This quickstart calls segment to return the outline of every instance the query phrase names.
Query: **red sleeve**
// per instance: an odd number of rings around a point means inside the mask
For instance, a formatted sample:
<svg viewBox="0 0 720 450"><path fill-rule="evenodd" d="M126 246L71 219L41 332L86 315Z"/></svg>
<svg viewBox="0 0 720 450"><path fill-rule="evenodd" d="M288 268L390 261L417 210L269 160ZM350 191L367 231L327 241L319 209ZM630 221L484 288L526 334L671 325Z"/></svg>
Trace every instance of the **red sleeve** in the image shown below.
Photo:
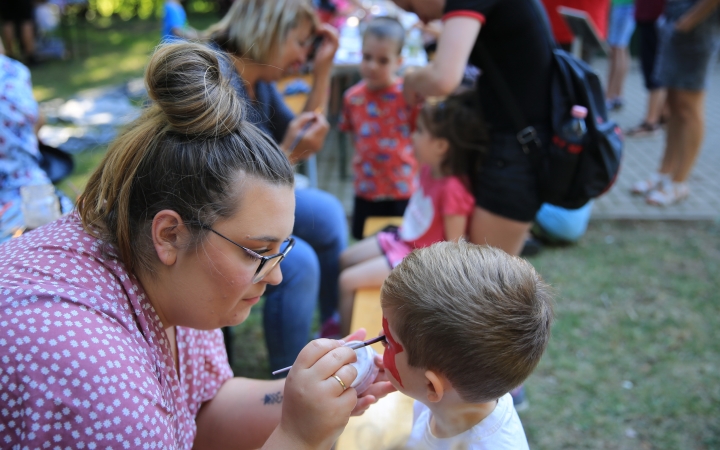
<svg viewBox="0 0 720 450"><path fill-rule="evenodd" d="M446 0L443 12L443 21L453 17L468 17L478 20L481 24L485 24L486 16L503 0Z"/></svg>
<svg viewBox="0 0 720 450"><path fill-rule="evenodd" d="M443 190L442 199L441 212L443 216L452 215L456 215L469 216L474 207L475 201L472 195L458 177L452 176L447 179Z"/></svg>
<svg viewBox="0 0 720 450"><path fill-rule="evenodd" d="M485 24L485 16L478 12L470 10L460 10L458 11L454 11L447 13L442 17L442 21L445 21L451 18L456 17L466 17L478 20L481 24Z"/></svg>

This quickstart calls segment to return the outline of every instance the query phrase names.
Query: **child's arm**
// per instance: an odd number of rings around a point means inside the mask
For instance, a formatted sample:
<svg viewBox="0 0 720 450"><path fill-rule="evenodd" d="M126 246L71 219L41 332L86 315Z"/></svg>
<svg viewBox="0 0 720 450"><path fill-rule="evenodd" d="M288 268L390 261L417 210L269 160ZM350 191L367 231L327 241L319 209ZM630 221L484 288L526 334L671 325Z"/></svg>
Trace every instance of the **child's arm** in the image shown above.
<svg viewBox="0 0 720 450"><path fill-rule="evenodd" d="M467 225L468 221L467 216L461 215L443 215L444 232L446 241L457 241L464 236L467 229Z"/></svg>
<svg viewBox="0 0 720 450"><path fill-rule="evenodd" d="M441 213L443 218L444 236L446 241L456 241L465 235L468 226L469 218L475 203L474 198L459 178L454 175L448 178L443 190L441 201Z"/></svg>
<svg viewBox="0 0 720 450"><path fill-rule="evenodd" d="M338 126L339 131L343 132L348 133L352 136L354 132L353 128L352 113L348 96L347 92L343 97L342 107L339 119Z"/></svg>
<svg viewBox="0 0 720 450"><path fill-rule="evenodd" d="M188 40L195 40L199 39L199 35L198 31L193 28L188 26L184 28L182 27L172 27L172 34L178 37Z"/></svg>

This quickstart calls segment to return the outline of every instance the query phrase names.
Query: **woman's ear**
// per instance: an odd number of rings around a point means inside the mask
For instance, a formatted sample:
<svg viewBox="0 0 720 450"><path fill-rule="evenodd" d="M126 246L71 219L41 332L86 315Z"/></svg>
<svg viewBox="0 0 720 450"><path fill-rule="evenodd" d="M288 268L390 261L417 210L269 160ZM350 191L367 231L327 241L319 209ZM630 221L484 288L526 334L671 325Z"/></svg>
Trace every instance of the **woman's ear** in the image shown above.
<svg viewBox="0 0 720 450"><path fill-rule="evenodd" d="M165 266L171 266L176 262L180 246L185 239L188 231L183 221L177 212L170 210L162 210L156 214L153 220L151 229L153 244L159 259Z"/></svg>
<svg viewBox="0 0 720 450"><path fill-rule="evenodd" d="M450 386L449 382L446 377L431 370L425 370L427 397L430 402L437 402L441 401L445 393Z"/></svg>

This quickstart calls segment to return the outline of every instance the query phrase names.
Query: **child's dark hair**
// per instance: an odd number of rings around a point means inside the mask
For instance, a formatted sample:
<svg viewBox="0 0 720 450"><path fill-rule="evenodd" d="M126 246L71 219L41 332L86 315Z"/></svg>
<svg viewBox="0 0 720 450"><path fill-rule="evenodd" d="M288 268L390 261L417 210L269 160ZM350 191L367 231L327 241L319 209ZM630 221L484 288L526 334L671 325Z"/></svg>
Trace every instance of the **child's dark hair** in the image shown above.
<svg viewBox="0 0 720 450"><path fill-rule="evenodd" d="M393 270L382 286L381 295L382 309L390 311L393 331L407 353L408 364L413 367L433 370L447 377L465 402L480 403L497 399L522 383L535 369L548 344L553 317L551 289L528 262L492 247L461 242L441 242L412 252Z"/></svg>
<svg viewBox="0 0 720 450"><path fill-rule="evenodd" d="M391 17L383 16L381 17L376 17L369 22L363 36L363 40L370 35L375 37L380 40L389 39L397 45L397 53L400 54L404 45L405 35L405 30L401 23L398 20Z"/></svg>
<svg viewBox="0 0 720 450"><path fill-rule="evenodd" d="M446 175L465 176L469 173L469 169L479 157L487 152L489 137L479 101L477 91L470 90L454 94L441 101L427 101L421 109L418 118L418 126L427 130L433 137L445 139L449 142L449 150L442 164L442 169Z"/></svg>

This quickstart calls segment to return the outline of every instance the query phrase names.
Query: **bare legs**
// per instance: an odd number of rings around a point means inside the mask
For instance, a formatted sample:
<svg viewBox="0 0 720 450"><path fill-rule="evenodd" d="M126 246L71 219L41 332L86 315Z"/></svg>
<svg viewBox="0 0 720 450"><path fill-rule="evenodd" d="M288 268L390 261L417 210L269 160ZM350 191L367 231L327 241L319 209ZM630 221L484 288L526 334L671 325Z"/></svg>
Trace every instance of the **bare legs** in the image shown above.
<svg viewBox="0 0 720 450"><path fill-rule="evenodd" d="M627 47L611 47L608 82L608 86L606 96L607 100L611 101L618 100L622 98L623 85L629 68L630 58Z"/></svg>
<svg viewBox="0 0 720 450"><path fill-rule="evenodd" d="M532 223L519 222L492 213L482 208L476 206L472 217L470 233L470 241L476 244L485 244L502 249L507 253L511 255L519 255L521 251L526 237Z"/></svg>
<svg viewBox="0 0 720 450"><path fill-rule="evenodd" d="M386 258L381 251L377 240L374 236L365 239L350 247L341 254L340 263L340 299L339 306L341 333L342 337L349 334L355 293L358 289L376 287L380 287L390 273L390 268Z"/></svg>
<svg viewBox="0 0 720 450"><path fill-rule="evenodd" d="M665 149L658 173L648 180L639 182L633 187L633 192L641 194L647 194L646 201L651 204L661 206L666 206L684 199L689 193L686 182L697 160L704 136L704 103L705 95L704 91L693 91L670 88L667 93L667 103L669 111ZM648 188L644 192L636 187Z"/></svg>
<svg viewBox="0 0 720 450"><path fill-rule="evenodd" d="M651 125L655 125L660 123L666 105L667 89L660 88L649 91L648 107L644 122Z"/></svg>
<svg viewBox="0 0 720 450"><path fill-rule="evenodd" d="M32 21L26 21L21 24L20 31L20 36L24 53L26 57L31 57L35 54L35 49L34 26ZM7 55L16 59L14 43L15 39L15 23L7 21L3 24L2 31L2 38L5 44Z"/></svg>
<svg viewBox="0 0 720 450"><path fill-rule="evenodd" d="M666 145L665 151L659 173L669 175L673 182L681 183L687 180L698 156L704 135L704 101L705 95L704 91L691 91L675 89L668 89L668 103L670 111L670 115L668 123Z"/></svg>

